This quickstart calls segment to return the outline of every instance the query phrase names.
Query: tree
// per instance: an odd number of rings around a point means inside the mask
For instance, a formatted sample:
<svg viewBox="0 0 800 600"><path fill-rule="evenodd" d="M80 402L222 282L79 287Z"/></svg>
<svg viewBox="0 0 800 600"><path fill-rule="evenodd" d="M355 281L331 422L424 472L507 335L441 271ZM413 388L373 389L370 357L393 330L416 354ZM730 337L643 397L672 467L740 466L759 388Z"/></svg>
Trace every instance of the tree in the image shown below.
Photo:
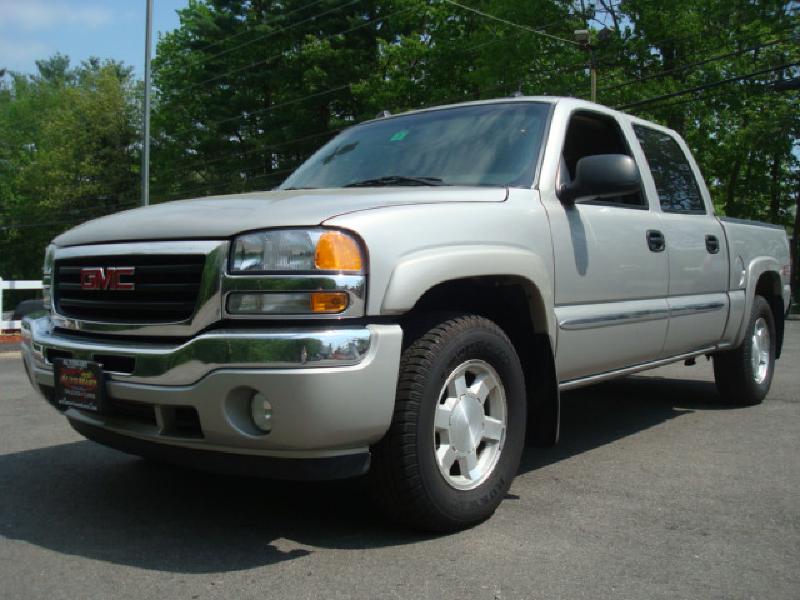
<svg viewBox="0 0 800 600"><path fill-rule="evenodd" d="M137 110L133 98L132 69L112 61L90 60L73 69L69 69L69 59L57 54L52 59L37 62L38 73L31 76L13 74L10 84L0 92L0 241L0 273L6 279L39 277L44 248L54 235L80 222L133 205L137 196Z"/></svg>
<svg viewBox="0 0 800 600"><path fill-rule="evenodd" d="M153 202L272 188L337 131L387 110L394 112L446 103L506 96L515 92L589 97L588 53L571 41L575 29L589 29L599 77L598 101L674 128L685 137L698 160L719 213L790 225L798 171L797 131L800 127L796 87L777 94L774 83L798 76L797 4L780 0L686 0L680 3L643 0L302 0L191 0L180 13L180 27L160 38L153 66L156 91L153 115L152 192ZM55 214L78 221L136 199L138 91L125 66L94 59L72 70L66 57L58 55L40 62L34 76L15 75L0 93L0 205L4 218L21 224ZM48 239L49 229L0 230L0 242L41 236Z"/></svg>

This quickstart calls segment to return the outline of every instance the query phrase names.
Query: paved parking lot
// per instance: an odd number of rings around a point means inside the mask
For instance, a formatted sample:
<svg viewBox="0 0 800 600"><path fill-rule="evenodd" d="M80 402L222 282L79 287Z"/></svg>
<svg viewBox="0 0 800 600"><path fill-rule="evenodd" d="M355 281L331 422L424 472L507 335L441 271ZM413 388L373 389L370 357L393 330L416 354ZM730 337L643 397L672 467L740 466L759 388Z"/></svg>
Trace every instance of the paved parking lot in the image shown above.
<svg viewBox="0 0 800 600"><path fill-rule="evenodd" d="M84 441L28 388L17 353L0 353L0 598L325 598L484 598L492 600L519 598L799 598L800 590L800 322L791 322L771 395L762 407L732 408L719 404L706 360L691 368L674 366L565 395L562 443L552 450L529 449L508 498L490 521L462 534L441 537L419 536L388 527L373 512L360 482L290 485L206 475L148 463Z"/></svg>

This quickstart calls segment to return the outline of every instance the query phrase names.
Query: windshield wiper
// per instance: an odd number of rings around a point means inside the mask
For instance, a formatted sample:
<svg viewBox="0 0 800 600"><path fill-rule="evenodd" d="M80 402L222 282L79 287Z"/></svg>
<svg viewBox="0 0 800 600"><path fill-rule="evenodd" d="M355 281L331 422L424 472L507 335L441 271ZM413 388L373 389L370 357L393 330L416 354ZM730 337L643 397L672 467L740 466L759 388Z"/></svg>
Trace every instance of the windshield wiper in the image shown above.
<svg viewBox="0 0 800 600"><path fill-rule="evenodd" d="M390 175L381 177L356 181L347 184L342 187L369 187L413 185L424 186L437 186L446 185L441 178L420 176L421 177L412 176Z"/></svg>

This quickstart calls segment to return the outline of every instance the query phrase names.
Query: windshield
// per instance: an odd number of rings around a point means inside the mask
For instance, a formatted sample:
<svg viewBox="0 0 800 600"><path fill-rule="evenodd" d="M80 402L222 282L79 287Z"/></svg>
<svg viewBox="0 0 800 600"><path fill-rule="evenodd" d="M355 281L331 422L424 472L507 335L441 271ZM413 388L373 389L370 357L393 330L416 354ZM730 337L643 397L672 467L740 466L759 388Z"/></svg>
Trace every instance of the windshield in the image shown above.
<svg viewBox="0 0 800 600"><path fill-rule="evenodd" d="M294 172L280 188L335 188L351 186L418 185L508 186L529 187L532 183L549 111L549 104L528 102L510 102L450 108L388 118L363 124L344 131L324 146Z"/></svg>

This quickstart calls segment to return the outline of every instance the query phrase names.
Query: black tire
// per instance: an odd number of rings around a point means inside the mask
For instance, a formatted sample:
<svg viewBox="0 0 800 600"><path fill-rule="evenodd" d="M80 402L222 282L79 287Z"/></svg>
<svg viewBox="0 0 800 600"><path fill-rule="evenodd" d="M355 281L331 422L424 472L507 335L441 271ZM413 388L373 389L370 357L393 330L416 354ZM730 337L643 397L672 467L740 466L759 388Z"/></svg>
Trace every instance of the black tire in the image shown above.
<svg viewBox="0 0 800 600"><path fill-rule="evenodd" d="M734 350L714 354L714 372L716 386L723 400L728 403L743 406L760 404L766 396L770 388L775 366L775 349L776 331L773 314L767 300L757 295L754 300L743 343ZM761 381L753 364L753 356L755 349L753 338L756 326L762 319L766 324L769 335L769 357L766 362L767 368L766 376Z"/></svg>
<svg viewBox="0 0 800 600"><path fill-rule="evenodd" d="M387 435L374 447L370 481L372 493L388 517L410 527L437 532L454 531L472 526L490 517L504 497L517 471L525 441L526 408L524 375L517 354L507 335L493 322L480 316L468 315L444 320L411 340L402 356L393 419ZM505 439L494 467L474 489L457 489L448 484L435 457L434 418L444 384L456 368L468 361L482 361L494 369L505 393L506 420Z"/></svg>

